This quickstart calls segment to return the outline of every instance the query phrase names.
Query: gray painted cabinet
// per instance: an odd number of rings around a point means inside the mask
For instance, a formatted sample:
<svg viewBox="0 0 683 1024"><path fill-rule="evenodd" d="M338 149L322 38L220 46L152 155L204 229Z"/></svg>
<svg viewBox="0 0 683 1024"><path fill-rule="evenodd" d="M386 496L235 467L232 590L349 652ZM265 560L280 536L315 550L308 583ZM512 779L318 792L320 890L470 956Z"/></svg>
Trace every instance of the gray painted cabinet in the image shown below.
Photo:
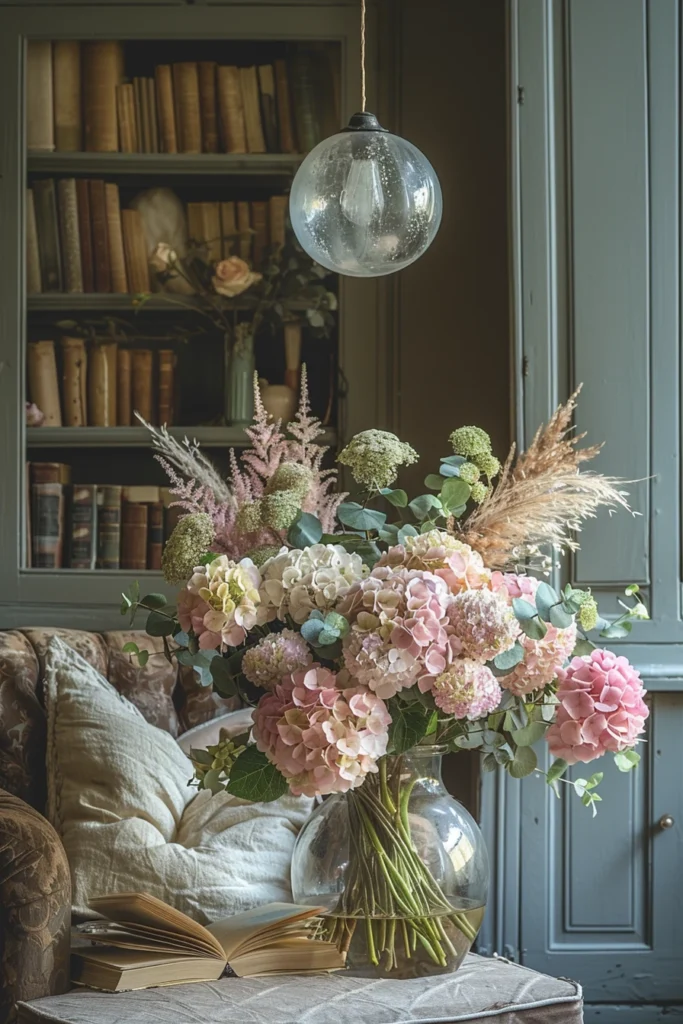
<svg viewBox="0 0 683 1024"><path fill-rule="evenodd" d="M639 482L628 486L637 516L600 517L583 530L581 552L566 564L564 577L591 587L608 613L628 582L638 582L653 616L619 646L641 672L650 693L651 718L639 772L624 777L606 762L599 814L594 820L570 792L558 801L540 778L530 777L520 785L488 777L484 782L484 816L495 857L496 893L483 937L483 947L506 952L536 969L577 978L584 985L589 1021L658 1020L663 1003L683 1003L683 926L680 879L683 868L683 625L681 617L681 552L680 177L681 3L674 0L511 0L509 22L512 216L517 433L522 444L567 394L583 381L576 425L590 442L607 441L595 465L599 470ZM604 767L599 763L575 773L576 777ZM673 818L672 828L658 824L666 814Z"/></svg>

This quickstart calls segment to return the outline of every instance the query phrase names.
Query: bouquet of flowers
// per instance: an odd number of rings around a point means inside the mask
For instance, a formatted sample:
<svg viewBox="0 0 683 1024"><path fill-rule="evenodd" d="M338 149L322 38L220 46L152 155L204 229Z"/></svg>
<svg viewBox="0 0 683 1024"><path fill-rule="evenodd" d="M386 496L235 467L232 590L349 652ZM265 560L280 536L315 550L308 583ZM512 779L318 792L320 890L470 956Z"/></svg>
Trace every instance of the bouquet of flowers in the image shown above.
<svg viewBox="0 0 683 1024"><path fill-rule="evenodd" d="M558 555L577 548L576 531L601 505L631 512L618 480L581 469L599 448L583 447L570 428L575 395L538 432L525 453L511 451L502 468L485 431L472 425L455 429L438 471L425 476L426 492L412 499L396 484L399 468L418 461L414 449L391 433L371 429L354 436L337 457L361 490L356 501L336 491L336 469L322 467L325 449L315 443L321 429L309 410L304 372L300 408L286 438L278 423L269 423L255 389L256 421L248 432L251 443L224 481L193 442L176 443L162 428L152 439L185 514L167 543L162 561L165 579L182 587L174 605L157 593L141 597L137 587L123 597L122 613L147 612L147 633L163 637L167 656L194 668L203 684L254 705L252 733L193 754L198 786L252 800L272 800L287 792L317 797L347 792L355 803L358 829L377 861L358 875L363 908L388 900L408 917L407 943L419 938L440 963L448 938L427 920L424 904L446 902L411 840L406 794L395 759L425 740L451 750L480 749L486 771L500 766L515 778L541 772L557 791L568 766L612 754L623 772L639 762L636 746L648 714L641 678L625 657L600 648L597 640L627 636L635 619L648 617L634 584L626 590L623 613L609 621L601 617L592 592L569 585L558 591L547 581ZM569 783L595 814L601 773ZM337 937L346 943L356 921L347 897ZM533 745L544 738L555 760L543 774ZM393 935L375 944L393 954ZM143 662L149 654L130 643L129 651ZM452 914L465 935L469 922Z"/></svg>

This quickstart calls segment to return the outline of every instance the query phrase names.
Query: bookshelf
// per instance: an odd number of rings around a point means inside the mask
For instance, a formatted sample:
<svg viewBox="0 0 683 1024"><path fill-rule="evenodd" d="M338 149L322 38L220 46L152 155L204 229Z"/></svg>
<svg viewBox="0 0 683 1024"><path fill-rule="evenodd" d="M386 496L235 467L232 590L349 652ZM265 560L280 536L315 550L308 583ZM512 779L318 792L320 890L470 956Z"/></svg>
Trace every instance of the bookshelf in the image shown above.
<svg viewBox="0 0 683 1024"><path fill-rule="evenodd" d="M285 197L305 149L286 152L146 152L41 150L29 145L27 114L36 108L25 80L36 40L45 46L78 42L80 54L92 42L119 41L122 58L121 83L154 76L157 65L202 62L245 68L290 61L309 50L337 62L337 120L341 126L358 105L358 4L280 3L267 4L173 5L166 7L82 4L76 9L55 4L0 9L0 81L8 114L1 126L0 206L6 273L0 287L0 366L0 399L4 408L0 450L4 479L0 525L0 628L29 623L100 628L119 627L118 594L138 575L153 589L164 588L157 572L146 569L70 568L67 560L42 569L26 554L31 525L32 464L68 464L72 482L82 486L154 487L166 482L154 460L147 431L130 423L70 426L26 426L23 403L29 395L29 344L53 340L59 389L63 389L62 336L82 337L86 348L109 337L104 328L126 349L149 348L156 369L161 346L173 347L179 334L175 388L189 391L177 399L171 434L196 439L225 470L228 450L248 443L243 425L221 424L211 403L222 390L218 339L194 336L191 329L205 306L202 297L185 296L181 307L155 292L139 307L135 292L29 290L27 278L27 191L37 182L52 180L59 201L60 182L102 180L116 186L122 210L148 188L172 189L183 205L230 202L263 205L271 195ZM314 409L326 422L324 442L334 450L350 432L379 423L388 399L384 385L384 360L379 332L389 302L382 284L344 280L327 285L339 297L329 338L309 337L305 312L310 300L291 307L303 321L304 353L312 383ZM282 382L281 339L256 339L256 369L274 385ZM236 300L234 316L248 318L252 304ZM63 245L63 227L58 214L56 234Z"/></svg>

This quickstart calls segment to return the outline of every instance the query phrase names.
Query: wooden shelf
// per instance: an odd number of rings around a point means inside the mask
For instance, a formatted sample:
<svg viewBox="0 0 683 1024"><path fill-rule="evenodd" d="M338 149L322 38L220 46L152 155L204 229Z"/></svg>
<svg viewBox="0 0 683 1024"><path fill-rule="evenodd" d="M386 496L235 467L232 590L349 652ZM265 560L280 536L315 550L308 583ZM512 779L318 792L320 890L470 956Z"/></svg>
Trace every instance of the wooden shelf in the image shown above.
<svg viewBox="0 0 683 1024"><path fill-rule="evenodd" d="M184 313L190 312L194 309L207 309L207 303L191 296L176 297L171 294L167 297L154 293L138 307L133 304L134 295L130 294L106 293L69 293L47 292L40 294L31 294L27 296L27 312L32 313L65 313L71 311L109 311L124 310L136 313L142 313L146 311L172 314L177 312ZM300 311L311 308L311 304L289 302L289 309ZM232 305L229 309L249 310L255 307L246 303Z"/></svg>
<svg viewBox="0 0 683 1024"><path fill-rule="evenodd" d="M27 448L55 448L134 447L151 448L150 433L142 427L34 427L26 429ZM186 436L195 440L204 447L224 448L235 447L246 447L249 443L245 430L237 426L179 426L169 428L169 434L180 440ZM320 440L321 444L332 446L336 443L336 431L327 428Z"/></svg>
<svg viewBox="0 0 683 1024"><path fill-rule="evenodd" d="M163 175L256 176L292 178L304 156L299 154L182 154L59 152L28 151L27 170L32 173L54 173L116 175Z"/></svg>

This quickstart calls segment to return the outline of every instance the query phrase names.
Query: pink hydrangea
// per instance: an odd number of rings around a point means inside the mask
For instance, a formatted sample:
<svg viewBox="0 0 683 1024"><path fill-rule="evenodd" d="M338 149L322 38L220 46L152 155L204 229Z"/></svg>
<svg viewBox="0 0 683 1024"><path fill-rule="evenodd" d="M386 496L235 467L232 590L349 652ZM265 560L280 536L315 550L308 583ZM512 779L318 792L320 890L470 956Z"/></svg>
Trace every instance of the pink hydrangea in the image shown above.
<svg viewBox="0 0 683 1024"><path fill-rule="evenodd" d="M535 605L535 595L540 581L534 577L521 574L496 572L492 573L492 586L495 591L507 594L509 599L522 598Z"/></svg>
<svg viewBox="0 0 683 1024"><path fill-rule="evenodd" d="M280 682L283 677L306 667L311 663L312 657L308 645L301 635L290 629L285 629L278 633L272 633L266 636L255 646L250 648L245 652L242 662L242 670L246 678L255 685L271 690Z"/></svg>
<svg viewBox="0 0 683 1024"><path fill-rule="evenodd" d="M254 737L258 747L288 780L291 791L296 795L316 796L345 791L360 786L369 772L377 772L377 760L386 753L391 717L383 701L364 687L337 688L336 674L316 663L287 677L260 701L254 713Z"/></svg>
<svg viewBox="0 0 683 1024"><path fill-rule="evenodd" d="M574 658L568 667L558 673L560 682L557 694L560 704L555 721L546 734L551 753L571 764L591 761L608 751L619 752L633 746L643 730L649 711L644 701L645 691L639 674L626 658L605 650L596 649L588 656Z"/></svg>
<svg viewBox="0 0 683 1024"><path fill-rule="evenodd" d="M485 567L481 555L466 544L446 531L435 529L413 537L407 537L404 545L398 545L390 548L380 559L376 566L386 566L395 568L401 565L409 569L428 571L442 577L447 583L451 592L455 594L464 590L490 588L492 575L490 570Z"/></svg>
<svg viewBox="0 0 683 1024"><path fill-rule="evenodd" d="M562 630L546 623L547 631L543 639L535 640L523 634L518 638L524 650L524 659L509 673L499 678L500 685L519 697L544 687L555 679L570 656L576 644L576 627L574 623Z"/></svg>
<svg viewBox="0 0 683 1024"><path fill-rule="evenodd" d="M505 598L497 593L482 589L465 591L455 597L448 611L448 616L455 635L461 643L463 653L466 657L488 662L498 654L508 650L513 646L520 632L519 624Z"/></svg>
<svg viewBox="0 0 683 1024"><path fill-rule="evenodd" d="M479 662L467 658L455 660L448 669L434 680L432 692L437 707L458 719L476 720L494 711L499 705L502 695L500 687L495 677L489 668Z"/></svg>

